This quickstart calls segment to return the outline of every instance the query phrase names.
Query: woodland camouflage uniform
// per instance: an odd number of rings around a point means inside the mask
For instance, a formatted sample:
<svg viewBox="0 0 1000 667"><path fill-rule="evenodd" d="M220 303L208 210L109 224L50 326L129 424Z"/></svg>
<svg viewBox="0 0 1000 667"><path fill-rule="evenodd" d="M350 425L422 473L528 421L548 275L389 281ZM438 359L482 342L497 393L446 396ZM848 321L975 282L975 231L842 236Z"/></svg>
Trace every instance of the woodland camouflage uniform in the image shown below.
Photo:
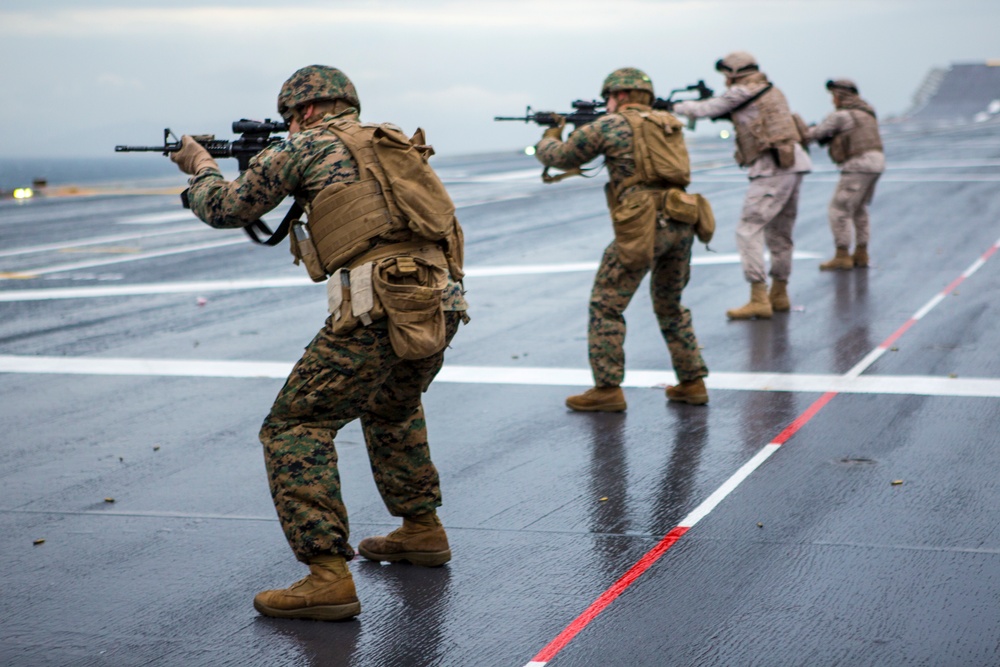
<svg viewBox="0 0 1000 667"><path fill-rule="evenodd" d="M333 314L308 346L280 391L260 431L272 496L283 531L297 559L310 565L310 575L288 589L260 592L253 603L261 613L272 616L333 620L356 615L360 609L346 561L353 558L347 512L343 502L334 440L339 429L355 419L360 419L376 485L391 515L422 521L443 546L432 566L450 559L446 537L434 510L442 504L438 473L431 459L421 396L443 365L444 350L420 359L402 359L395 353L385 318L347 332L334 333ZM196 158L194 168L175 158L183 170L193 174L188 195L193 212L212 227L235 228L247 226L291 195L308 212L313 199L330 184L359 182L359 165L341 139L329 129L333 123L358 120L360 104L352 84L339 70L320 65L301 69L287 81L279 98L279 110L287 121L294 107L300 130L259 153L235 181L227 181L206 154ZM466 314L462 286L449 277L443 294L446 347ZM301 109L318 94L309 88L315 80L339 93L331 111L301 119ZM390 231L369 240L372 248L413 241L413 233L404 229Z"/></svg>
<svg viewBox="0 0 1000 667"><path fill-rule="evenodd" d="M681 304L681 295L690 278L690 259L695 236L692 225L675 222L662 214L658 217L652 265L629 269L621 262L618 243L614 240L606 247L596 275L589 303L588 344L589 357L596 388L619 387L624 379L625 367L624 341L627 328L623 314L645 275L651 273L650 287L653 306L663 338L666 342L677 377L682 382L697 380L709 374L699 349L689 309ZM622 182L636 174L636 163L633 154L633 130L622 113L608 113L570 133L565 141L547 135L536 146L536 156L545 166L572 170L603 154L608 173L611 192L617 191ZM620 192L622 196L647 186L637 185ZM649 105L633 105L648 110Z"/></svg>
<svg viewBox="0 0 1000 667"><path fill-rule="evenodd" d="M401 362L392 352L384 322L357 329L348 335L333 335L330 319L308 346L274 403L260 433L276 508L288 541L298 559L306 563L312 555L332 552L352 558L347 513L341 498L334 439L339 428L360 417L376 481L390 514L401 517L428 512L441 505L437 471L431 462L420 396L443 364L443 352L425 360ZM333 134L324 131L324 125L342 116L358 116L352 107L261 152L241 176L229 183L217 169L205 169L192 179L188 196L194 213L213 227L242 227L277 206L287 195L307 204L330 183L358 180L357 168L351 154ZM446 294L450 340L466 307L459 284L450 281ZM381 236L373 245L398 240Z"/></svg>

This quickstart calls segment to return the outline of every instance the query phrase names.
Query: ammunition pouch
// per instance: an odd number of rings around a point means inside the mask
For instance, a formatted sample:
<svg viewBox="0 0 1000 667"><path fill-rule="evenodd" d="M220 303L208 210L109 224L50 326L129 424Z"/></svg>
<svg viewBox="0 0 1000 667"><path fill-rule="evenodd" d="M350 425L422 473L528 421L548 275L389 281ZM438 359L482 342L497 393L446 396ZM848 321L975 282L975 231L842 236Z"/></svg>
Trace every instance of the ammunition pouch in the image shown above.
<svg viewBox="0 0 1000 667"><path fill-rule="evenodd" d="M695 234L699 240L707 245L714 236L715 226L714 214L707 198L695 193L687 193L678 189L671 189L666 192L663 199L663 211L670 219L680 223L693 225Z"/></svg>
<svg viewBox="0 0 1000 667"><path fill-rule="evenodd" d="M698 207L698 199L699 195L694 194L690 194L678 189L669 189L664 196L663 209L667 216L673 220L680 223L693 225L697 223L699 214Z"/></svg>
<svg viewBox="0 0 1000 667"><path fill-rule="evenodd" d="M366 326L385 318L393 352L402 359L412 360L425 358L442 350L446 344L445 321L442 298L448 279L448 262L440 247L423 241L382 246L362 255L350 265L334 272L328 283L328 302L335 334L346 334L361 326Z"/></svg>
<svg viewBox="0 0 1000 667"><path fill-rule="evenodd" d="M785 142L775 145L773 149L776 164L782 169L787 169L793 167L795 163L795 152L794 150L795 142Z"/></svg>

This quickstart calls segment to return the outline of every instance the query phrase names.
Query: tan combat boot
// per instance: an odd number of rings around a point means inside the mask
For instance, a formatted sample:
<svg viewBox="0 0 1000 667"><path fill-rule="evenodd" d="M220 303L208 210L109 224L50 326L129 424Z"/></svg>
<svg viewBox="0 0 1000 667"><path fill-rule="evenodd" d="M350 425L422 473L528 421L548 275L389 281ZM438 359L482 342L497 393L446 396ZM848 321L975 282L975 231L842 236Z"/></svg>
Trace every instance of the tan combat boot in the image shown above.
<svg viewBox="0 0 1000 667"><path fill-rule="evenodd" d="M869 258L867 250L867 245L859 245L856 246L853 256L853 263L856 268L865 268L869 267Z"/></svg>
<svg viewBox="0 0 1000 667"><path fill-rule="evenodd" d="M820 270L824 271L839 270L851 270L854 266L854 260L847 248L837 247L835 256L831 259L819 265Z"/></svg>
<svg viewBox="0 0 1000 667"><path fill-rule="evenodd" d="M788 312L790 309L790 300L787 293L787 281L779 280L775 279L772 284L769 297L773 312Z"/></svg>
<svg viewBox="0 0 1000 667"><path fill-rule="evenodd" d="M729 310L725 313L729 319L738 320L752 319L754 318L769 319L772 315L772 306L769 297L766 282L756 282L751 284L751 297L749 302L743 306L739 308Z"/></svg>
<svg viewBox="0 0 1000 667"><path fill-rule="evenodd" d="M332 621L350 618L358 615L361 610L352 576L343 556L328 555L315 557L309 564L310 574L287 589L267 590L257 594L254 599L254 607L262 615L279 618L304 619Z"/></svg>
<svg viewBox="0 0 1000 667"><path fill-rule="evenodd" d="M623 392L620 387L594 387L581 394L568 397L565 402L567 407L576 411L591 411L620 412L625 411L627 406Z"/></svg>
<svg viewBox="0 0 1000 667"><path fill-rule="evenodd" d="M675 386L668 386L665 393L669 400L694 405L703 405L708 403L708 396L706 387L702 378L697 378L699 379L682 382Z"/></svg>
<svg viewBox="0 0 1000 667"><path fill-rule="evenodd" d="M436 512L432 512L403 519L403 525L387 535L366 538L359 543L358 551L365 558L374 561L386 561L390 562L407 561L415 565L427 567L436 567L446 563L452 558L446 533Z"/></svg>

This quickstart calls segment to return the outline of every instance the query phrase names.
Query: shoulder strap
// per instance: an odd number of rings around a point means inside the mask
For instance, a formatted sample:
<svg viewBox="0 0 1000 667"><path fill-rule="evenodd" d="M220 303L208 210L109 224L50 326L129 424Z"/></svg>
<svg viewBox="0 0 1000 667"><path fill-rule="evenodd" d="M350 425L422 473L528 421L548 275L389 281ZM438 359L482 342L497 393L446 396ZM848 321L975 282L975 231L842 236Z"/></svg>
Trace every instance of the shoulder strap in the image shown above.
<svg viewBox="0 0 1000 667"><path fill-rule="evenodd" d="M244 227L243 229L250 239L257 244L270 246L274 246L281 242L288 234L291 224L301 216L303 212L302 207L295 201L288 211L277 229L273 232L260 218ZM257 234L262 234L269 237L263 239Z"/></svg>

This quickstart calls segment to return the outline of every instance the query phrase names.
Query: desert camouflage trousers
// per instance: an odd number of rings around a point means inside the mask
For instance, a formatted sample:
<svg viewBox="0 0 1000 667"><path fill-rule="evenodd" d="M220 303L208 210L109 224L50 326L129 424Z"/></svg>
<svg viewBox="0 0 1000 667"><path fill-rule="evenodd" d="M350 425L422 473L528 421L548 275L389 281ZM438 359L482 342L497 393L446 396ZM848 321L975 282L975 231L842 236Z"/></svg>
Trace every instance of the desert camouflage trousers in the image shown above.
<svg viewBox="0 0 1000 667"><path fill-rule="evenodd" d="M646 274L651 273L650 289L654 311L679 381L691 380L707 376L708 370L699 351L690 311L681 304L681 295L690 278L690 261L694 235L693 226L666 221L665 226L657 228L652 268L626 269L619 259L617 245L614 241L606 248L593 285L589 308L588 342L589 358L596 386L602 387L619 386L624 379L625 367L624 343L626 332L626 324L623 314Z"/></svg>
<svg viewBox="0 0 1000 667"><path fill-rule="evenodd" d="M764 253L765 243L771 255L770 275L775 279L787 281L791 272L794 246L792 234L796 219L800 187L803 177L802 173L786 173L751 179L736 232L736 239L745 278L750 283L767 281Z"/></svg>
<svg viewBox="0 0 1000 667"><path fill-rule="evenodd" d="M400 518L430 512L441 505L438 471L431 460L421 396L443 365L444 351L417 361L400 360L393 352L385 326L361 327L346 335L333 335L329 321L306 348L277 397L260 431L270 488L281 526L296 557L304 563L317 554L335 553L352 559L347 512L342 500L335 436L350 421L360 418L374 479L389 513ZM464 313L445 312L448 342L453 337Z"/></svg>
<svg viewBox="0 0 1000 667"><path fill-rule="evenodd" d="M874 196L876 183L881 175L881 173L843 172L829 206L829 222L836 246L842 248L851 248L852 234L857 245L868 245L870 233L868 208Z"/></svg>

